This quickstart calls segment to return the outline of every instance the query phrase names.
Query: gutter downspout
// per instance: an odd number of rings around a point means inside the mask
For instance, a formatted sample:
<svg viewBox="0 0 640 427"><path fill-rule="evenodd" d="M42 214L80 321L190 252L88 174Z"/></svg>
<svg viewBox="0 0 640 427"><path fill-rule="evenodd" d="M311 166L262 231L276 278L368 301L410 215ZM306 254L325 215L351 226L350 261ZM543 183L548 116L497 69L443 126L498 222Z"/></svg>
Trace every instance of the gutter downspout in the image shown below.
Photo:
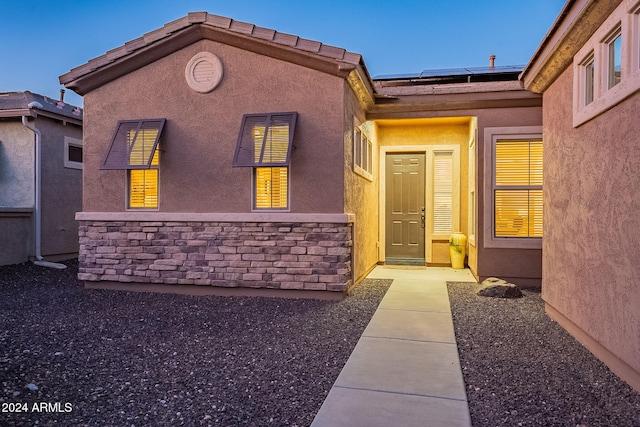
<svg viewBox="0 0 640 427"><path fill-rule="evenodd" d="M22 115L22 124L28 129L35 133L35 169L34 173L35 183L35 205L34 209L35 231L35 253L33 263L37 265L59 269L63 269L67 267L63 264L55 263L44 261L41 252L41 132L34 126L29 125L27 116ZM42 105L36 102L33 102L28 105L30 109L35 108Z"/></svg>

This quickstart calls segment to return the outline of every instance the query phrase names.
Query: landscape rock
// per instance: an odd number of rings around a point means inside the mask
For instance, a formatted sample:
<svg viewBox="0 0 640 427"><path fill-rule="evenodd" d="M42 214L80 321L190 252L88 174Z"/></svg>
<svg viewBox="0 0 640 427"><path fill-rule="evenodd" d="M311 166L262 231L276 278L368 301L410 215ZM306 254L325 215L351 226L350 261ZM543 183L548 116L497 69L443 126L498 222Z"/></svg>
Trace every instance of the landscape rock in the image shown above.
<svg viewBox="0 0 640 427"><path fill-rule="evenodd" d="M509 283L502 279L492 277L483 281L480 289L476 293L480 296L499 298L519 298L523 296L522 292L515 284Z"/></svg>

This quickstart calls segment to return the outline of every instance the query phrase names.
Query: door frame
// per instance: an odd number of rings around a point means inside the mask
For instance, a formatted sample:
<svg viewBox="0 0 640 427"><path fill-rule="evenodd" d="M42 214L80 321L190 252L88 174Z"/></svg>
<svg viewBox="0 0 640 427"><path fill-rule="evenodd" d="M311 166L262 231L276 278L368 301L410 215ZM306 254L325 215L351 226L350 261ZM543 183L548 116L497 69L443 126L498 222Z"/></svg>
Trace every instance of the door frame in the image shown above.
<svg viewBox="0 0 640 427"><path fill-rule="evenodd" d="M453 231L460 230L460 146L456 144L430 145L410 145L380 146L379 165L380 182L379 189L379 234L380 238L378 254L378 262L384 263L386 258L386 211L385 207L386 201L386 159L388 153L425 153L425 202L427 213L425 221L425 259L428 264L433 261L433 240L449 239L449 236L434 235L427 231L433 230L433 216L429 214L433 205L433 187L431 169L434 152L453 152L453 184L454 190L452 212L452 225Z"/></svg>

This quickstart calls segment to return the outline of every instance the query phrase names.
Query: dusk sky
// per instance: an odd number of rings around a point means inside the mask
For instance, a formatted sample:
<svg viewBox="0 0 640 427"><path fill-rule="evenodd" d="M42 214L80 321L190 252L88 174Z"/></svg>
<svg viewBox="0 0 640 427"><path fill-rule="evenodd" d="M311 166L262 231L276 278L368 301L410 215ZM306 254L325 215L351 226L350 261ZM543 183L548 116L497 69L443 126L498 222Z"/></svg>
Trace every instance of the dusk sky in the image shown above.
<svg viewBox="0 0 640 427"><path fill-rule="evenodd" d="M412 73L430 69L488 66L488 55L496 54L496 65L526 65L564 5L564 0L462 0L454 1L432 0L315 0L96 0L42 0L20 1L0 0L0 92L27 90L52 97L59 97L59 76L88 61L185 15L189 12L203 11L314 40L362 54L371 76ZM68 90L64 101L82 106L82 98Z"/></svg>

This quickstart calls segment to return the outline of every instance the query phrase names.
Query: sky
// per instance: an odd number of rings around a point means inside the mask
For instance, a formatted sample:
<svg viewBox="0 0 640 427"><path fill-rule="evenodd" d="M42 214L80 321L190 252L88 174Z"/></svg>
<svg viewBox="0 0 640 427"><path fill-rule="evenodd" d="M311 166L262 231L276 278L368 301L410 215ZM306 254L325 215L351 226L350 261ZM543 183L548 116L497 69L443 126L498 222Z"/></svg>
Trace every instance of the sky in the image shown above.
<svg viewBox="0 0 640 427"><path fill-rule="evenodd" d="M61 88L58 77L96 57L192 12L203 11L310 39L361 54L371 76L413 73L434 69L488 66L490 54L496 55L496 65L526 65L563 7L565 0L286 0L34 0L28 1L0 0L0 92L29 91L56 98ZM82 98L68 89L64 101L82 107Z"/></svg>

